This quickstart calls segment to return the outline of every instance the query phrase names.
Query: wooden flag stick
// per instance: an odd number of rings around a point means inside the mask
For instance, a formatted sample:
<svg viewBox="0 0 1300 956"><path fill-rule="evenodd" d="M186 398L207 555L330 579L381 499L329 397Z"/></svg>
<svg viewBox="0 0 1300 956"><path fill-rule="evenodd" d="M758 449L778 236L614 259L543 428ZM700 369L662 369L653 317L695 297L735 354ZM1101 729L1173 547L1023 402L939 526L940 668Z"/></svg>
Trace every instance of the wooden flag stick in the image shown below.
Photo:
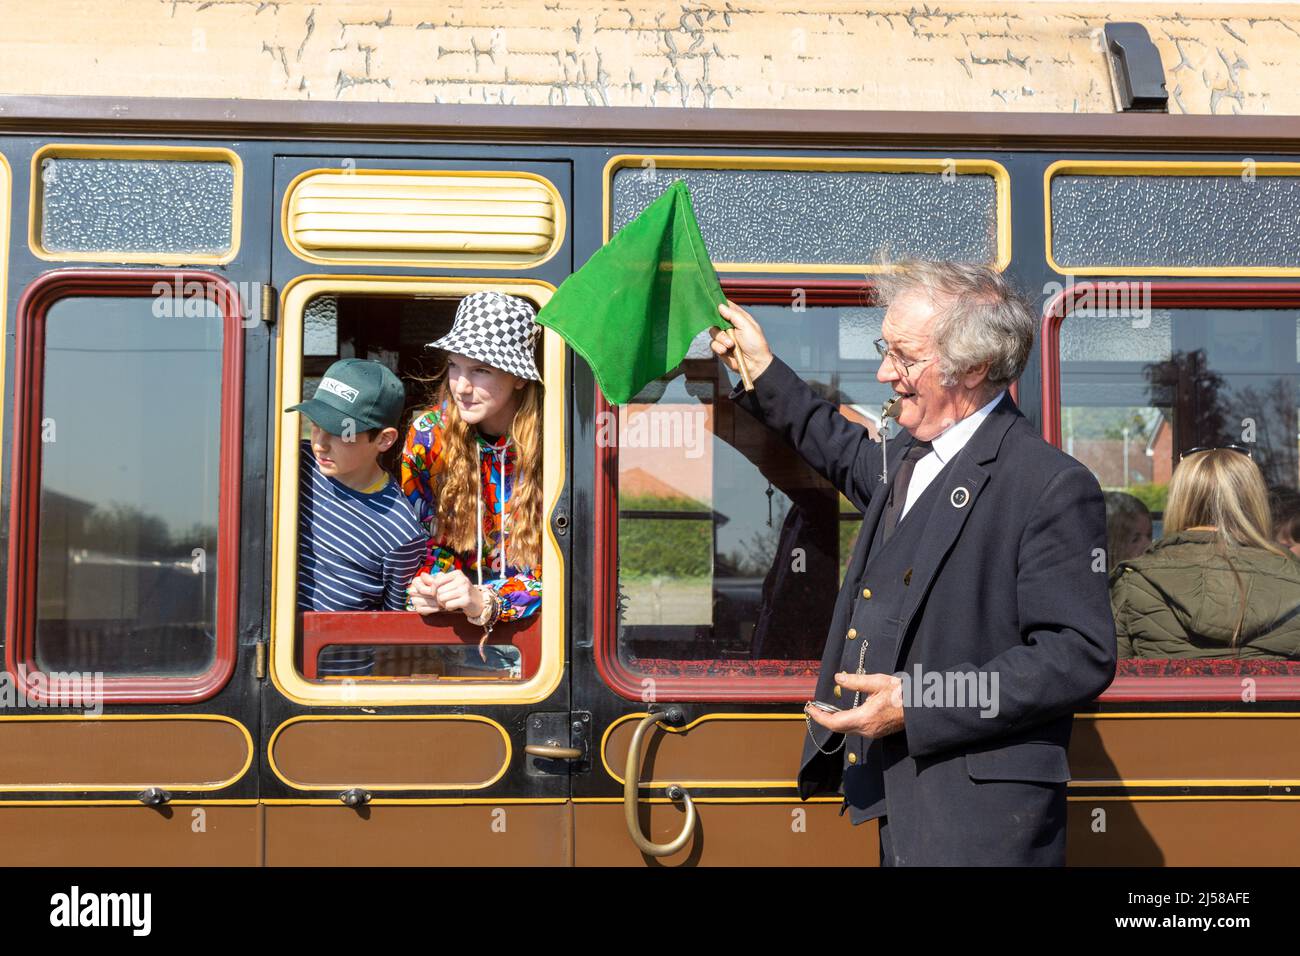
<svg viewBox="0 0 1300 956"><path fill-rule="evenodd" d="M752 391L754 388L753 382L750 376L743 351L736 336L733 333L732 337L743 385L747 391Z"/></svg>

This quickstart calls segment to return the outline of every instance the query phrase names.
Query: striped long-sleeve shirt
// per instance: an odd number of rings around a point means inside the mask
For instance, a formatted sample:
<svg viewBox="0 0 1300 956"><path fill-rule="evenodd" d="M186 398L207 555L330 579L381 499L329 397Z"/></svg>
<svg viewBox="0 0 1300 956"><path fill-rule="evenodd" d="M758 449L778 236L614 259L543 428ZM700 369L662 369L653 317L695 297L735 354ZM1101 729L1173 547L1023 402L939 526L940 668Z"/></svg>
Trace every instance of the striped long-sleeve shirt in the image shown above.
<svg viewBox="0 0 1300 956"><path fill-rule="evenodd" d="M299 548L297 603L299 610L326 611L405 610L407 588L425 554L429 537L413 514L397 483L391 478L380 491L369 493L356 491L321 473L308 441L303 443L300 453Z"/></svg>

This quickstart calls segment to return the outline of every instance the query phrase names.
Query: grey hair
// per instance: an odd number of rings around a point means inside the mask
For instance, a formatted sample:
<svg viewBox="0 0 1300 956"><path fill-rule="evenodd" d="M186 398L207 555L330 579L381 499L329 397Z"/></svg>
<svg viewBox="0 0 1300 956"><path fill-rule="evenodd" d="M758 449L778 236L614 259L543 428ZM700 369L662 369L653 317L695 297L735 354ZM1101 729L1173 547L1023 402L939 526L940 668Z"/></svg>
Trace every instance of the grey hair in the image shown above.
<svg viewBox="0 0 1300 956"><path fill-rule="evenodd" d="M987 385L991 391L1006 387L1020 376L1028 362L1037 325L1028 302L997 270L982 264L914 259L890 262L886 259L882 264L888 267L875 278L875 303L887 308L891 303L909 294L922 294L938 312L931 333L938 361L941 386L955 386L960 375L986 362L989 366Z"/></svg>

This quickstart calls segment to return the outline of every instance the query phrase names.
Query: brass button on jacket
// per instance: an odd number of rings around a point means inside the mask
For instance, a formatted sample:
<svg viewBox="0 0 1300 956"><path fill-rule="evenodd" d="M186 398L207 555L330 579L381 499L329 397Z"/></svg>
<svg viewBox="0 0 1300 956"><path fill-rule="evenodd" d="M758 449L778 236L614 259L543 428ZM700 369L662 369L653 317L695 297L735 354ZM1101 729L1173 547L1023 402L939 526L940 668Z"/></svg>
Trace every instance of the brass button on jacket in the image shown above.
<svg viewBox="0 0 1300 956"><path fill-rule="evenodd" d="M834 696L838 698L842 696L842 687L837 684L834 688L833 692Z"/></svg>
<svg viewBox="0 0 1300 956"><path fill-rule="evenodd" d="M870 599L872 596L872 591L868 588L864 588L862 592L863 599Z"/></svg>
<svg viewBox="0 0 1300 956"><path fill-rule="evenodd" d="M852 640L857 637L857 632L855 628L850 628L847 633L847 639Z"/></svg>
<svg viewBox="0 0 1300 956"><path fill-rule="evenodd" d="M848 755L848 763L855 764L857 760L856 754L851 751Z"/></svg>

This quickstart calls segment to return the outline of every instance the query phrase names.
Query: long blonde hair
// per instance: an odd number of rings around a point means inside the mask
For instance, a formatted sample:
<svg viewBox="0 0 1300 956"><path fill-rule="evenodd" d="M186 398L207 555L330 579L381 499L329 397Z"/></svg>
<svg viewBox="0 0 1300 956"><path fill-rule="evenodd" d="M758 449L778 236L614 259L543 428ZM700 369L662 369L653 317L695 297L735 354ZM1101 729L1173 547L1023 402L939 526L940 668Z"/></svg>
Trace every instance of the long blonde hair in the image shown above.
<svg viewBox="0 0 1300 956"><path fill-rule="evenodd" d="M431 406L444 406L445 430L444 466L437 483L436 533L439 540L458 553L474 553L477 546L477 507L475 496L480 493L479 479L480 455L472 427L461 418L457 404L450 394L446 369L434 381ZM542 383L528 379L509 431L515 450L513 491L503 508L502 522L509 535L507 551L510 565L525 571L540 569L542 511L541 458Z"/></svg>
<svg viewBox="0 0 1300 956"><path fill-rule="evenodd" d="M1164 531L1166 535L1201 526L1213 526L1216 530L1216 551L1227 563L1236 581L1241 608L1230 646L1238 645L1245 617L1247 596L1244 583L1230 556L1232 550L1243 547L1259 548L1283 557L1288 554L1272 540L1270 511L1267 489L1259 469L1248 456L1230 449L1213 449L1188 455L1180 462L1173 473L1164 518Z"/></svg>

